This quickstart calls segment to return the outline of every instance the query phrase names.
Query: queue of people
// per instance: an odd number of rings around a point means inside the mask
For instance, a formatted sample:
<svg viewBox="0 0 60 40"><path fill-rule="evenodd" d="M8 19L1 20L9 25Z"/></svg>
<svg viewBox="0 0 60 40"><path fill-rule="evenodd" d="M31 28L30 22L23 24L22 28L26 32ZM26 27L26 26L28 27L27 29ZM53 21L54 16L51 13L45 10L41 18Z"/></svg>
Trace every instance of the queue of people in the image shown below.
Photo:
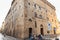
<svg viewBox="0 0 60 40"><path fill-rule="evenodd" d="M43 40L42 35L38 34L40 35L31 35L29 39L30 40Z"/></svg>

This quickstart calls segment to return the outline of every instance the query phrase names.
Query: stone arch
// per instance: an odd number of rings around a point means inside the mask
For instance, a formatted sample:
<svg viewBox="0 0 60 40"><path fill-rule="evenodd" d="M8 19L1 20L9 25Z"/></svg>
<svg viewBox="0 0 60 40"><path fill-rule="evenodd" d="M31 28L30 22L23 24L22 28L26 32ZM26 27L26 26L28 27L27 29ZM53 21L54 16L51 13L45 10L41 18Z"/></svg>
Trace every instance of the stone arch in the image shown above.
<svg viewBox="0 0 60 40"><path fill-rule="evenodd" d="M43 24L41 24L40 27L43 28Z"/></svg>
<svg viewBox="0 0 60 40"><path fill-rule="evenodd" d="M29 39L31 37L32 33L32 28L29 28Z"/></svg>
<svg viewBox="0 0 60 40"><path fill-rule="evenodd" d="M40 27L40 34L43 35L44 35L44 31L43 24L41 24Z"/></svg>

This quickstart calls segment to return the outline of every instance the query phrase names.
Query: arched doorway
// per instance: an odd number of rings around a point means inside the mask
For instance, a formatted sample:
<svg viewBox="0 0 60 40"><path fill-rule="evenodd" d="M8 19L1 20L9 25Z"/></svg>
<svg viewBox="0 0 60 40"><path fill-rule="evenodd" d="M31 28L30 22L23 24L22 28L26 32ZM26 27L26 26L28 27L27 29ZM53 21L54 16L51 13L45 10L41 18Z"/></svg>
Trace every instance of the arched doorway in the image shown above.
<svg viewBox="0 0 60 40"><path fill-rule="evenodd" d="M32 28L29 28L29 39L32 34Z"/></svg>
<svg viewBox="0 0 60 40"><path fill-rule="evenodd" d="M44 34L43 30L44 31L43 29L43 25L41 23L40 28L41 35L45 35Z"/></svg>
<svg viewBox="0 0 60 40"><path fill-rule="evenodd" d="M56 34L56 27L54 27L54 34Z"/></svg>

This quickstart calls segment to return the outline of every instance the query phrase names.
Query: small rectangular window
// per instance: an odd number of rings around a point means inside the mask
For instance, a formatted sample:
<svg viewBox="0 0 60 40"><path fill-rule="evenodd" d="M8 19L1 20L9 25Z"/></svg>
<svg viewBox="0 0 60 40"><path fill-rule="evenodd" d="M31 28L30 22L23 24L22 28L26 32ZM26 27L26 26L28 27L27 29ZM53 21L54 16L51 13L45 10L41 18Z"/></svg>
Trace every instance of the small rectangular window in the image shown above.
<svg viewBox="0 0 60 40"><path fill-rule="evenodd" d="M49 20L48 16L47 19L48 20Z"/></svg>
<svg viewBox="0 0 60 40"><path fill-rule="evenodd" d="M52 21L53 23L53 18Z"/></svg>
<svg viewBox="0 0 60 40"><path fill-rule="evenodd" d="M29 3L28 3L29 5L31 4Z"/></svg>
<svg viewBox="0 0 60 40"><path fill-rule="evenodd" d="M46 12L47 14L47 9Z"/></svg>
<svg viewBox="0 0 60 40"><path fill-rule="evenodd" d="M37 24L35 20L35 27L37 27Z"/></svg>
<svg viewBox="0 0 60 40"><path fill-rule="evenodd" d="M41 7L39 6L40 11L41 9Z"/></svg>
<svg viewBox="0 0 60 40"><path fill-rule="evenodd" d="M34 14L35 14L35 17L37 17L36 11Z"/></svg>
<svg viewBox="0 0 60 40"><path fill-rule="evenodd" d="M27 17L27 14L25 14L25 17Z"/></svg>
<svg viewBox="0 0 60 40"><path fill-rule="evenodd" d="M36 4L34 4L35 9L36 8Z"/></svg>
<svg viewBox="0 0 60 40"><path fill-rule="evenodd" d="M42 19L42 15L39 15L40 19Z"/></svg>

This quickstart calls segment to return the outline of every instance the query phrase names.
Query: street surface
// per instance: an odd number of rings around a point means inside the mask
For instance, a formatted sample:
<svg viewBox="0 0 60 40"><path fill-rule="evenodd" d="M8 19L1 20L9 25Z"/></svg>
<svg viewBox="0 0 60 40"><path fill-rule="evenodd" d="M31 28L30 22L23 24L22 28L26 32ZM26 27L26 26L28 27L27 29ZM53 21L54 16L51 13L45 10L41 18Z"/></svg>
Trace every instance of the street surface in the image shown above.
<svg viewBox="0 0 60 40"><path fill-rule="evenodd" d="M4 35L0 33L0 40L20 40L15 38L9 36L5 36L4 38Z"/></svg>
<svg viewBox="0 0 60 40"><path fill-rule="evenodd" d="M4 37L4 35L0 33L0 40L20 40L18 39L13 37L7 36ZM56 37L60 40L60 36ZM45 38L45 40L50 40L47 38ZM55 40L55 38L52 38L52 40Z"/></svg>

